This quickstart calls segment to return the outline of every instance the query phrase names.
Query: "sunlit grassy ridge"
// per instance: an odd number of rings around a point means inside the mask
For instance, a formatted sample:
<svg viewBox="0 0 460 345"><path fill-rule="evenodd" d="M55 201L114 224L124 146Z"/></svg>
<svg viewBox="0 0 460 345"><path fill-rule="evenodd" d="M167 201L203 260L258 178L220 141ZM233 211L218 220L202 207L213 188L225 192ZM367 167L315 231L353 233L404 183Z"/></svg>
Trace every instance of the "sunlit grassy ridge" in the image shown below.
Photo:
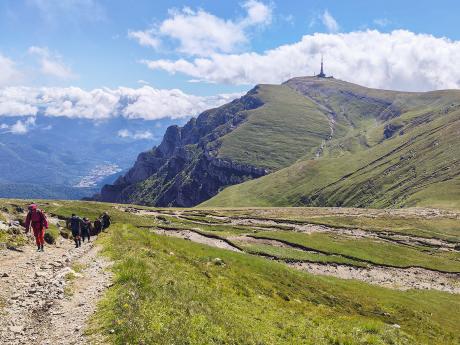
<svg viewBox="0 0 460 345"><path fill-rule="evenodd" d="M187 123L184 127L171 126L166 132L161 145L141 155L131 170L114 184L105 186L96 200L123 202L155 206L176 206L191 207L200 204L206 207L317 206L371 207L375 208L421 206L460 208L460 159L460 142L457 137L460 130L460 90L450 90L427 92L406 92L372 89L332 78L296 77L280 85L259 84L245 95L215 109L209 109Z"/></svg>
<svg viewBox="0 0 460 345"><path fill-rule="evenodd" d="M335 115L337 129L346 128L346 133L332 138L324 148L322 158L314 160L307 156L290 166L261 178L226 188L216 196L201 205L206 207L229 206L352 206L362 207L429 206L460 208L460 186L459 182L460 166L460 142L457 137L460 127L460 91L442 91L423 94L394 93L388 91L370 90L339 81L323 81L319 86L308 80L299 82L298 91L329 108Z"/></svg>
<svg viewBox="0 0 460 345"><path fill-rule="evenodd" d="M330 134L329 122L326 111L309 99L299 94L287 86L271 85L258 85L257 95L265 105L248 112L246 121L228 134L221 138L221 146L219 150L219 157L228 158L236 162L268 168L275 170L291 165L301 156L306 155L313 158L316 150Z"/></svg>

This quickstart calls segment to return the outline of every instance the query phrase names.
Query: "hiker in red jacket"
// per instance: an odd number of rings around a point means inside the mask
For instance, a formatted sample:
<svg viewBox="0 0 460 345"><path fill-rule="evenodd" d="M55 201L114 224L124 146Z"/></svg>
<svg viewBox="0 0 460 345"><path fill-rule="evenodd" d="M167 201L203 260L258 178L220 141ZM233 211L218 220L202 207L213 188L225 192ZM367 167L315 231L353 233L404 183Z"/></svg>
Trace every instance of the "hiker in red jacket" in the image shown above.
<svg viewBox="0 0 460 345"><path fill-rule="evenodd" d="M38 249L36 250L43 252L44 250L44 242L45 228L48 229L48 223L45 215L42 211L38 209L36 204L31 204L28 208L29 211L26 218L25 223L26 232L29 232L30 226L32 227Z"/></svg>

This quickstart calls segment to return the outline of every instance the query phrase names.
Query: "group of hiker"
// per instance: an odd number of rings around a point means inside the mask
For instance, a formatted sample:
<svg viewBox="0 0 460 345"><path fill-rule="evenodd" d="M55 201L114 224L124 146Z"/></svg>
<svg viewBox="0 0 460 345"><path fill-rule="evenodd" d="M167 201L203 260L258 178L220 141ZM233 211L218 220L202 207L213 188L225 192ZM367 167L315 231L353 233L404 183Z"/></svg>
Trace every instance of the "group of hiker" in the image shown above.
<svg viewBox="0 0 460 345"><path fill-rule="evenodd" d="M111 219L107 212L104 212L101 216L96 219L93 224L87 217L81 218L72 213L72 217L67 220L67 227L71 230L73 239L74 239L76 248L80 247L83 239L83 243L87 239L89 243L91 236L97 235L109 227L111 223ZM37 247L37 251L42 252L44 251L45 234L45 229L48 229L48 222L45 213L37 207L36 203L33 203L28 206L28 211L24 225L27 233L31 227L34 235Z"/></svg>
<svg viewBox="0 0 460 345"><path fill-rule="evenodd" d="M92 223L87 217L81 218L75 214L72 214L71 218L68 221L68 227L71 229L76 248L81 247L82 241L85 242L85 239L87 239L89 243L91 236L99 235L98 234L109 227L111 222L110 217L106 211Z"/></svg>

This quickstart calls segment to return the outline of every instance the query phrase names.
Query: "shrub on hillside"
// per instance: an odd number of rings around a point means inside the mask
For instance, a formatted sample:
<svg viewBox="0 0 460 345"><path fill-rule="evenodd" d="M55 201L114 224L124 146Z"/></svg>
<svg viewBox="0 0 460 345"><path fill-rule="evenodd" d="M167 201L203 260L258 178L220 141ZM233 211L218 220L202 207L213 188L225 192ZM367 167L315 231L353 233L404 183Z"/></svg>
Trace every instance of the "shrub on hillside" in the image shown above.
<svg viewBox="0 0 460 345"><path fill-rule="evenodd" d="M45 242L49 244L54 244L56 241L55 237L50 232L46 232L44 238Z"/></svg>
<svg viewBox="0 0 460 345"><path fill-rule="evenodd" d="M45 236L44 238L46 243L51 244L55 244L57 239L60 234L60 233L56 226L50 224L49 229L46 231Z"/></svg>

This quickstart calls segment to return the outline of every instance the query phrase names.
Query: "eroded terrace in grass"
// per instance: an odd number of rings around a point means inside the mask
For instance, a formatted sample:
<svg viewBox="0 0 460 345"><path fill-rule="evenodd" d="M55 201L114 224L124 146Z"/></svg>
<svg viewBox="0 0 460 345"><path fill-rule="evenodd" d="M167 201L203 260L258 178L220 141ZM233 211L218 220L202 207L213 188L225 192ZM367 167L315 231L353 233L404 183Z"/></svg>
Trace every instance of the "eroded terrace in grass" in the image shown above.
<svg viewBox="0 0 460 345"><path fill-rule="evenodd" d="M120 211L133 215L150 218L154 223L143 226L156 234L178 237L220 248L261 256L282 262L294 268L316 274L361 280L373 284L396 289L433 289L460 294L460 237L459 214L453 211L445 211L424 209L384 210L334 209L294 209L247 209L225 210L153 209L134 207L119 207Z"/></svg>

